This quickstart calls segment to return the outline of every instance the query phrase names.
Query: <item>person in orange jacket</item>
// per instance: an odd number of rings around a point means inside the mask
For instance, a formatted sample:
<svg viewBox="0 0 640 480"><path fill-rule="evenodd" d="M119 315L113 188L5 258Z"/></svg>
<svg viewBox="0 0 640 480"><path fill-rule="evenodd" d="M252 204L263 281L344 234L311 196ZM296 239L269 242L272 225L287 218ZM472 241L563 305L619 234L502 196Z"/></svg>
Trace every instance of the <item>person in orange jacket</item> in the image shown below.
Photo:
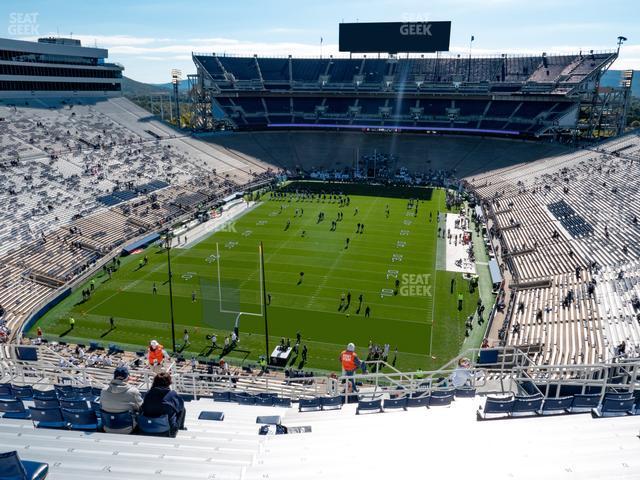
<svg viewBox="0 0 640 480"><path fill-rule="evenodd" d="M355 345L352 343L348 343L346 350L342 351L339 357L342 367L342 375L345 376L352 377L358 368L362 368L363 373L366 369L364 363L362 363L355 351ZM352 378L349 380L352 386L352 391L357 392L356 381Z"/></svg>
<svg viewBox="0 0 640 480"><path fill-rule="evenodd" d="M148 352L148 362L151 368L154 373L160 372L165 359L168 356L165 351L163 345L159 344L156 340L151 340L149 345Z"/></svg>

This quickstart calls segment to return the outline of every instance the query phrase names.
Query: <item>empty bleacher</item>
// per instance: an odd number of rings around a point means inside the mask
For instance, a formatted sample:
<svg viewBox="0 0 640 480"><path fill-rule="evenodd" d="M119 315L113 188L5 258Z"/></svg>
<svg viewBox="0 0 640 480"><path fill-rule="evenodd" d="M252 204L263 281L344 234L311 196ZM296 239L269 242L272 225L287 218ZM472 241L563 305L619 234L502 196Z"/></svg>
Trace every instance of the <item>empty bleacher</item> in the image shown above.
<svg viewBox="0 0 640 480"><path fill-rule="evenodd" d="M354 125L407 127L429 129L463 129L468 133L472 132L528 136L541 136L567 113L571 107L578 108L570 95L592 72L604 66L616 53L567 55L481 58L438 57L434 58L345 58L311 59L193 55L201 75L211 79L217 88L213 94L217 103L225 111L230 128L264 129L270 124L298 126ZM301 117L289 118L288 102L293 102L295 112L303 113ZM399 96L403 102L395 103Z"/></svg>
<svg viewBox="0 0 640 480"><path fill-rule="evenodd" d="M470 187L484 203L492 219L492 234L499 246L504 268L509 270L515 282L511 303L513 313L504 340L508 345L539 345L542 349L535 361L544 364L573 364L609 360L621 354L616 350L623 341L628 346L624 356L637 356L640 343L640 325L633 302L637 295L637 259L640 254L640 232L636 196L640 188L638 180L640 166L636 158L640 145L640 138L636 132L603 143L593 148L500 169L467 178ZM517 285L546 280L551 286L519 290ZM570 290L573 296L568 306L562 303Z"/></svg>

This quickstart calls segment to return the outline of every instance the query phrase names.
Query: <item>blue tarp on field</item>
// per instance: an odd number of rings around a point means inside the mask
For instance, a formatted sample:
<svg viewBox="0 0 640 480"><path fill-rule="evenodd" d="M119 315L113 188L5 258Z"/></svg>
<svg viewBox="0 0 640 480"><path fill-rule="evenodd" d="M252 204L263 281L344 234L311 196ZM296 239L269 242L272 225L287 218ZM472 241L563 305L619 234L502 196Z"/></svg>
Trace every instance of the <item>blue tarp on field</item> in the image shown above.
<svg viewBox="0 0 640 480"><path fill-rule="evenodd" d="M128 255L137 249L145 247L150 244L156 241L160 238L160 233L153 233L131 244L124 247L122 251L122 255Z"/></svg>
<svg viewBox="0 0 640 480"><path fill-rule="evenodd" d="M488 265L490 272L492 283L493 285L500 284L502 281L502 276L497 262L495 259L491 259L488 263Z"/></svg>

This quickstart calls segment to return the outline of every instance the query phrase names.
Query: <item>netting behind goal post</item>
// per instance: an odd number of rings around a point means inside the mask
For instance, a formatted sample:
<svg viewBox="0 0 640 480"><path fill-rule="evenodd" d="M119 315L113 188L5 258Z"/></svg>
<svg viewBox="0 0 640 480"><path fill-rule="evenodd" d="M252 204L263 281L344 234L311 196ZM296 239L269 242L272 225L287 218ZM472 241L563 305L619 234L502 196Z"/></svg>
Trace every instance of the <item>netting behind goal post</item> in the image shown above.
<svg viewBox="0 0 640 480"><path fill-rule="evenodd" d="M231 331L241 322L241 318L245 316L253 316L262 317L262 305L260 291L255 291L256 288L261 288L261 282L252 282L248 279L234 278L230 275L225 274L225 253L220 251L220 247L216 243L216 253L207 258L211 265L210 274L200 277L200 286L202 298L202 316L203 326L217 330ZM259 263L256 255L256 270L255 275L256 279L260 279Z"/></svg>

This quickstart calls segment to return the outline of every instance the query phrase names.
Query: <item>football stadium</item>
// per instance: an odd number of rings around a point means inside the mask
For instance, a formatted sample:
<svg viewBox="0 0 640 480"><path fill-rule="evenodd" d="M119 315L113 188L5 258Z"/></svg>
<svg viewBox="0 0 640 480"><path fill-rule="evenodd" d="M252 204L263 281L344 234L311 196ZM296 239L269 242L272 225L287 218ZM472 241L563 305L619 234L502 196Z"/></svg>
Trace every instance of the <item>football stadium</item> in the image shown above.
<svg viewBox="0 0 640 480"><path fill-rule="evenodd" d="M447 475L493 478L640 478L640 134L633 68L626 68L633 41L608 28L609 48L561 51L541 41L510 53L508 35L501 40L503 53L475 54L476 36L453 21L331 21L335 50L320 37L319 56L289 42L286 55L255 43L256 54L224 49L235 42L208 43L185 31L181 42L223 46L163 59L145 45L170 39L130 38L125 23L114 38L45 34L41 12L14 12L12 6L7 37L0 42L0 479L241 479L334 478ZM133 81L126 72L151 72L159 62L172 82L155 84ZM359 453L374 435L382 440L383 461ZM132 21L152 8L142 2L124 7ZM189 63L185 76L172 61ZM269 26L274 36L294 32ZM115 4L103 13L120 18ZM460 36L470 42L458 53Z"/></svg>

